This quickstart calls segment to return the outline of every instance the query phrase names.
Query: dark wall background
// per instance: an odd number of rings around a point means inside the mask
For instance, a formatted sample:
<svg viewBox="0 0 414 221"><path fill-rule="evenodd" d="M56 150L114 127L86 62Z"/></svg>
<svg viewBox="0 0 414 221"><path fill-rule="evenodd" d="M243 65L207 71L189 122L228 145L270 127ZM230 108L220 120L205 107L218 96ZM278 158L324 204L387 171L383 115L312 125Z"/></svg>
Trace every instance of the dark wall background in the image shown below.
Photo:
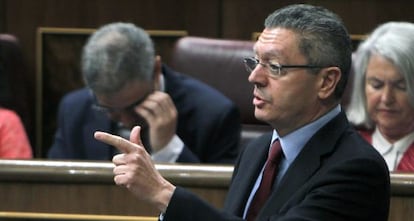
<svg viewBox="0 0 414 221"><path fill-rule="evenodd" d="M35 140L36 128L34 124L36 105L35 91L37 86L36 81L36 31L38 27L89 28L96 28L106 23L117 21L123 21L132 22L148 30L186 30L189 35L198 36L220 38L250 40L253 32L258 32L262 30L264 18L276 8L293 3L306 3L325 6L340 15L343 19L351 34L365 34L382 22L396 20L414 21L414 3L409 0L313 0L304 1L284 0L203 0L86 0L0 0L0 32L13 34L19 38L24 57L27 64L26 78L28 82L25 86L29 93L20 95L22 99L26 99L30 109L30 119L27 128L33 144L35 146Z"/></svg>

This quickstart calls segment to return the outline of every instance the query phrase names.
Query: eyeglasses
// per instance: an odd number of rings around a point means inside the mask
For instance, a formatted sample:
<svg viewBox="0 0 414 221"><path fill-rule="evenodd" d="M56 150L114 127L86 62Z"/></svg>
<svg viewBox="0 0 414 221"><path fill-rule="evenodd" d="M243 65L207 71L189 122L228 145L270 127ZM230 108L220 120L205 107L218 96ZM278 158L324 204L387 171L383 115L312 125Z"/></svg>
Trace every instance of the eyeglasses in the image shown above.
<svg viewBox="0 0 414 221"><path fill-rule="evenodd" d="M138 106L146 100L148 96L153 92L151 91L149 92L139 99L131 104L122 108L114 108L105 106L98 104L98 102L96 98L96 96L94 96L94 100L93 109L94 109L100 112L111 114L125 112L131 112L135 109L134 108Z"/></svg>
<svg viewBox="0 0 414 221"><path fill-rule="evenodd" d="M265 67L270 71L270 75L274 77L279 77L283 75L283 69L292 68L323 68L326 66L308 65L283 65L276 63L262 63L257 59L253 57L249 57L244 59L244 62L246 69L249 73L253 71L257 66L259 64Z"/></svg>

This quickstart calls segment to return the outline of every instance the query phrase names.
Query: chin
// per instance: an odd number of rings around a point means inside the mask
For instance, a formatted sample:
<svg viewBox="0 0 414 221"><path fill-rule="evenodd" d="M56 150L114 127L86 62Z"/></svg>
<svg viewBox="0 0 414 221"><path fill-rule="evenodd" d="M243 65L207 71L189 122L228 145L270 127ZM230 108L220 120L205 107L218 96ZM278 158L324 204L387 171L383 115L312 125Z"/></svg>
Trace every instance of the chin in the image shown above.
<svg viewBox="0 0 414 221"><path fill-rule="evenodd" d="M259 111L256 109L254 114L256 119L261 120L259 121L267 122L267 120L266 116L263 112Z"/></svg>

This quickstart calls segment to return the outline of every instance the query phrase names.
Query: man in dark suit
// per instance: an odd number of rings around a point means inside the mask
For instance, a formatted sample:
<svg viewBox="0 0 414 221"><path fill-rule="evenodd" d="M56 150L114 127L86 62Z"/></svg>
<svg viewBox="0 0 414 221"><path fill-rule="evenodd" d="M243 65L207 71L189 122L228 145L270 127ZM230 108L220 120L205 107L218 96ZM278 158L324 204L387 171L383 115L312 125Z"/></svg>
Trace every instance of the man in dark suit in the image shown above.
<svg viewBox="0 0 414 221"><path fill-rule="evenodd" d="M386 221L388 217L390 190L389 172L381 155L366 142L360 136L349 123L340 105L341 98L345 88L351 63L351 43L346 29L338 16L325 8L299 4L284 7L270 14L265 21L265 27L254 47L255 57L245 59L246 67L250 73L248 80L254 85L254 96L255 116L259 119L268 122L275 130L252 141L241 153L235 166L232 181L223 210L218 210L185 189L175 186L164 179L154 168L139 138L140 127L134 128L129 141L106 133L98 132L94 135L98 140L115 145L124 153L114 156L114 181L119 185L127 187L136 197L149 203L162 213L161 219L165 221L178 220L277 220L313 220L324 221L375 220Z"/></svg>
<svg viewBox="0 0 414 221"><path fill-rule="evenodd" d="M197 80L176 72L161 63L161 58L155 55L153 44L150 38L145 31L131 24L123 23L113 23L104 26L95 32L88 41L84 48L82 56L82 72L86 83L88 87L68 94L63 99L59 107L58 120L58 127L53 145L48 153L48 158L59 159L73 159L110 160L117 151L111 146L95 140L92 135L97 130L118 134L124 137L129 137L130 129L137 124L143 128L141 135L148 151L156 162L194 162L217 163L234 163L239 152L238 148L241 126L239 112L234 103L216 90Z"/></svg>

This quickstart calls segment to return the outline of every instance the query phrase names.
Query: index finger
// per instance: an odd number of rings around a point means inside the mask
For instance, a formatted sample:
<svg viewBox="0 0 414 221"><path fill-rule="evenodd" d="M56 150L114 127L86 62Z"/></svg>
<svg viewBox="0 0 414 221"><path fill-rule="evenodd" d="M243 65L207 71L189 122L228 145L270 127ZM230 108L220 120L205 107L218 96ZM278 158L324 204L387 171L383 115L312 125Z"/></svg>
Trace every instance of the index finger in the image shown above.
<svg viewBox="0 0 414 221"><path fill-rule="evenodd" d="M105 132L97 131L94 134L95 139L115 147L116 148L120 151L124 153L129 153L137 150L137 148L134 143L131 142L119 136L113 135Z"/></svg>

